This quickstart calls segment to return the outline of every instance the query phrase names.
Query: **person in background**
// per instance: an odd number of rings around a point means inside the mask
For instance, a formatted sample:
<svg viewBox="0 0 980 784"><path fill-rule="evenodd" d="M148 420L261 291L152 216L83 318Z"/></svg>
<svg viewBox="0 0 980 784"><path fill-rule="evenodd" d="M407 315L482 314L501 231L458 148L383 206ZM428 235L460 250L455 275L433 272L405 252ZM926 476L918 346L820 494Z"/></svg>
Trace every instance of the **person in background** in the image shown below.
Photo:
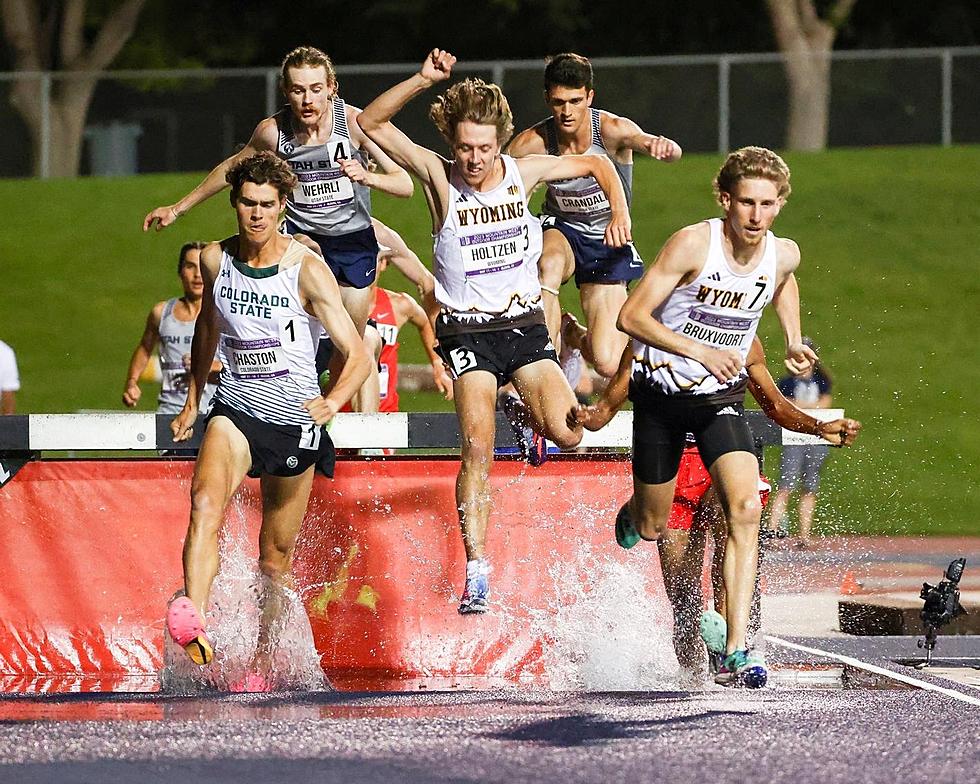
<svg viewBox="0 0 980 784"><path fill-rule="evenodd" d="M204 286L200 268L200 256L206 242L187 242L181 247L178 258L177 272L183 288L183 296L157 302L148 314L143 335L130 360L122 400L127 407L135 408L143 394L138 382L150 360L153 350L158 347L161 372L161 388L157 403L157 412L164 414L177 414L183 407L187 393L190 370L191 347L197 318L200 312ZM209 410L222 364L215 358L202 399L201 411Z"/></svg>
<svg viewBox="0 0 980 784"><path fill-rule="evenodd" d="M0 415L13 415L16 410L16 393L20 388L20 382L15 353L7 343L0 341Z"/></svg>
<svg viewBox="0 0 980 784"><path fill-rule="evenodd" d="M822 466L829 452L829 446L823 444L787 445L782 448L781 455L779 481L770 509L769 528L784 536L788 530L787 509L791 492L799 486L801 490L798 503L799 531L798 547L805 548L812 544L811 531ZM799 407L805 409L829 408L832 402L830 373L819 360L812 369L783 377L778 382L779 391ZM804 338L804 343L819 354L811 338Z"/></svg>

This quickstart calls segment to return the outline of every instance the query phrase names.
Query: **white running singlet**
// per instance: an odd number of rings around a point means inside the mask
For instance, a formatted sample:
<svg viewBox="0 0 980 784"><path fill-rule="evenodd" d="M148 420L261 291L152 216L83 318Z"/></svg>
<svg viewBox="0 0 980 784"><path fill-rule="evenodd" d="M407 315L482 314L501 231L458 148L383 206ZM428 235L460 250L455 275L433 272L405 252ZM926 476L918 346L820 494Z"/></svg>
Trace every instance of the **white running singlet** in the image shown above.
<svg viewBox="0 0 980 784"><path fill-rule="evenodd" d="M676 288L652 315L672 331L717 349L731 349L740 353L744 362L750 348L764 309L773 299L776 279L776 238L771 231L766 234L762 260L751 272L739 273L732 269L723 250L722 220L709 219L710 241L706 262L696 279L685 287ZM664 394L720 395L744 387L748 372L743 367L738 377L723 385L697 361L655 348L634 339L632 377L634 383Z"/></svg>
<svg viewBox="0 0 980 784"><path fill-rule="evenodd" d="M527 195L516 163L511 156L501 155L504 171L503 180L490 191L480 192L471 188L462 180L455 162L451 165L449 181L449 210L442 228L434 237L435 296L446 316L459 323L484 326L495 322L512 320L541 313L538 262L542 247L542 231L538 221L527 209Z"/></svg>
<svg viewBox="0 0 980 784"><path fill-rule="evenodd" d="M612 215L608 198L595 178L590 176L548 182L542 213L553 216L584 235L601 241ZM590 108L590 117L592 137L590 146L583 154L600 155L607 157L614 166L623 186L629 206L632 196L632 164L624 164L609 155L603 144L601 134L601 114L599 109ZM553 116L533 126L544 129L548 155L561 155Z"/></svg>
<svg viewBox="0 0 980 784"><path fill-rule="evenodd" d="M308 426L313 420L301 404L320 394L315 367L315 351L322 329L320 322L305 311L300 301L298 280L302 265L298 262L308 250L292 240L279 264L272 267L254 269L229 254L224 245L217 279L214 284L214 297L220 333L220 352L223 365L215 400L262 421L274 424Z"/></svg>
<svg viewBox="0 0 980 784"><path fill-rule="evenodd" d="M340 171L339 164L340 159L357 159L367 168L368 162L363 152L354 146L347 123L345 102L336 96L332 102L333 123L330 137L323 144L298 146L292 127L293 117L290 107L283 108L275 117L278 128L277 154L289 164L299 180L286 202L286 218L302 231L320 235L338 236L369 228L371 207L369 187L354 182Z"/></svg>
<svg viewBox="0 0 980 784"><path fill-rule="evenodd" d="M188 388L187 384L188 372L184 364L184 355L190 355L196 321L181 321L172 314L178 299L172 298L166 302L161 318L158 330L159 340L159 355L161 371L161 389L158 399L157 412L163 414L176 414L181 411L186 400ZM199 411L206 413L210 408L216 385L207 383L199 404Z"/></svg>

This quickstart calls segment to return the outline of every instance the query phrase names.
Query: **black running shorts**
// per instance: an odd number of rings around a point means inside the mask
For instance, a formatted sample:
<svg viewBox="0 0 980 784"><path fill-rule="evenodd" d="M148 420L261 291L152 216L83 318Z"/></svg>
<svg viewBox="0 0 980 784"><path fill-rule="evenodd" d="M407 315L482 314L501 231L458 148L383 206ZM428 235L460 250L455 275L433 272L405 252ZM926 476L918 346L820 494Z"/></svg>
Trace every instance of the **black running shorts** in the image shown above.
<svg viewBox="0 0 980 784"><path fill-rule="evenodd" d="M474 370L484 370L494 373L499 387L508 382L516 371L527 365L540 360L551 360L557 363L558 359L546 327L542 323L516 328L505 328L491 331L471 332L441 336L436 351L448 366L454 379Z"/></svg>
<svg viewBox="0 0 980 784"><path fill-rule="evenodd" d="M705 466L709 469L720 456L729 452L742 451L754 453L754 440L744 413L742 401L713 402L707 395L701 399L691 395L668 395L638 388L631 382L630 397L634 404L633 419L633 476L644 484L661 484L674 478L677 474L687 434L692 433Z"/></svg>
<svg viewBox="0 0 980 784"><path fill-rule="evenodd" d="M206 421L220 416L228 419L248 440L252 463L247 475L256 478L264 474L283 477L297 476L303 473L313 464L320 473L328 477L334 476L335 452L333 443L325 427L312 424L304 428L297 425L276 425L254 418L220 402L216 402Z"/></svg>

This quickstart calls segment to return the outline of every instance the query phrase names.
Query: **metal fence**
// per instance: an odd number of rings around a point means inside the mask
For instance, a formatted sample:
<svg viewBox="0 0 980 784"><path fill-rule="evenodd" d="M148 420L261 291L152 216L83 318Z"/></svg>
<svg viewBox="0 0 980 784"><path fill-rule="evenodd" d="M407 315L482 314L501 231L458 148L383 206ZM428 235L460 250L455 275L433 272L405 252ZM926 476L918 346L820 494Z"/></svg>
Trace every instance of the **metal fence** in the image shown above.
<svg viewBox="0 0 980 784"><path fill-rule="evenodd" d="M161 71L113 71L100 73L87 119L80 173L99 175L207 170L248 138L259 119L273 113L281 101L275 68ZM597 98L594 105L634 118L643 128L675 138L689 152L724 151L747 144L784 148L788 111L787 83L780 54L733 54L725 55L594 59ZM832 147L907 144L980 143L980 47L963 48L839 51L831 54L831 97L828 145ZM61 80L75 77L53 72L0 74L0 133L6 142L0 152L0 177L29 176L36 170L28 130L8 99L15 79L36 82L36 96L43 115L39 169L42 177L50 173L50 109ZM498 82L508 95L519 130L546 115L542 94L542 60L459 63L454 71L461 76L475 75ZM416 71L417 64L338 66L341 94L353 105L362 106L395 81ZM398 116L397 122L411 137L437 150L445 147L426 117L428 101L418 99Z"/></svg>

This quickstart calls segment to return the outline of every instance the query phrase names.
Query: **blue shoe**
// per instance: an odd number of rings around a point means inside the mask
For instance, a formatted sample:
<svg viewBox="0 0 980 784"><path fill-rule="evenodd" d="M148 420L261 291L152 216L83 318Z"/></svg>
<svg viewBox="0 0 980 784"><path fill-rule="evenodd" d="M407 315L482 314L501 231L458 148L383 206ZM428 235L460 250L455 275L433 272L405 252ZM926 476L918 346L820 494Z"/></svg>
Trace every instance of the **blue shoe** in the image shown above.
<svg viewBox="0 0 980 784"><path fill-rule="evenodd" d="M459 614L481 614L489 611L489 583L488 574L484 572L471 575L468 574L458 610Z"/></svg>
<svg viewBox="0 0 980 784"><path fill-rule="evenodd" d="M630 549L636 545L641 539L636 529L630 516L628 502L622 506L617 515L615 523L615 536L618 545L625 549Z"/></svg>
<svg viewBox="0 0 980 784"><path fill-rule="evenodd" d="M768 674L764 658L760 655L743 650L736 650L725 658L719 672L715 677L715 682L722 685L752 689L758 689L766 686Z"/></svg>
<svg viewBox="0 0 980 784"><path fill-rule="evenodd" d="M510 429L514 431L514 437L521 452L521 457L525 463L529 463L536 468L548 459L548 443L545 437L535 432L529 423L527 408L519 399L509 394L500 397L500 407L510 424Z"/></svg>
<svg viewBox="0 0 980 784"><path fill-rule="evenodd" d="M700 634L707 650L709 672L712 676L719 674L725 658L725 650L727 642L727 624L725 618L711 608L703 612L699 620Z"/></svg>

